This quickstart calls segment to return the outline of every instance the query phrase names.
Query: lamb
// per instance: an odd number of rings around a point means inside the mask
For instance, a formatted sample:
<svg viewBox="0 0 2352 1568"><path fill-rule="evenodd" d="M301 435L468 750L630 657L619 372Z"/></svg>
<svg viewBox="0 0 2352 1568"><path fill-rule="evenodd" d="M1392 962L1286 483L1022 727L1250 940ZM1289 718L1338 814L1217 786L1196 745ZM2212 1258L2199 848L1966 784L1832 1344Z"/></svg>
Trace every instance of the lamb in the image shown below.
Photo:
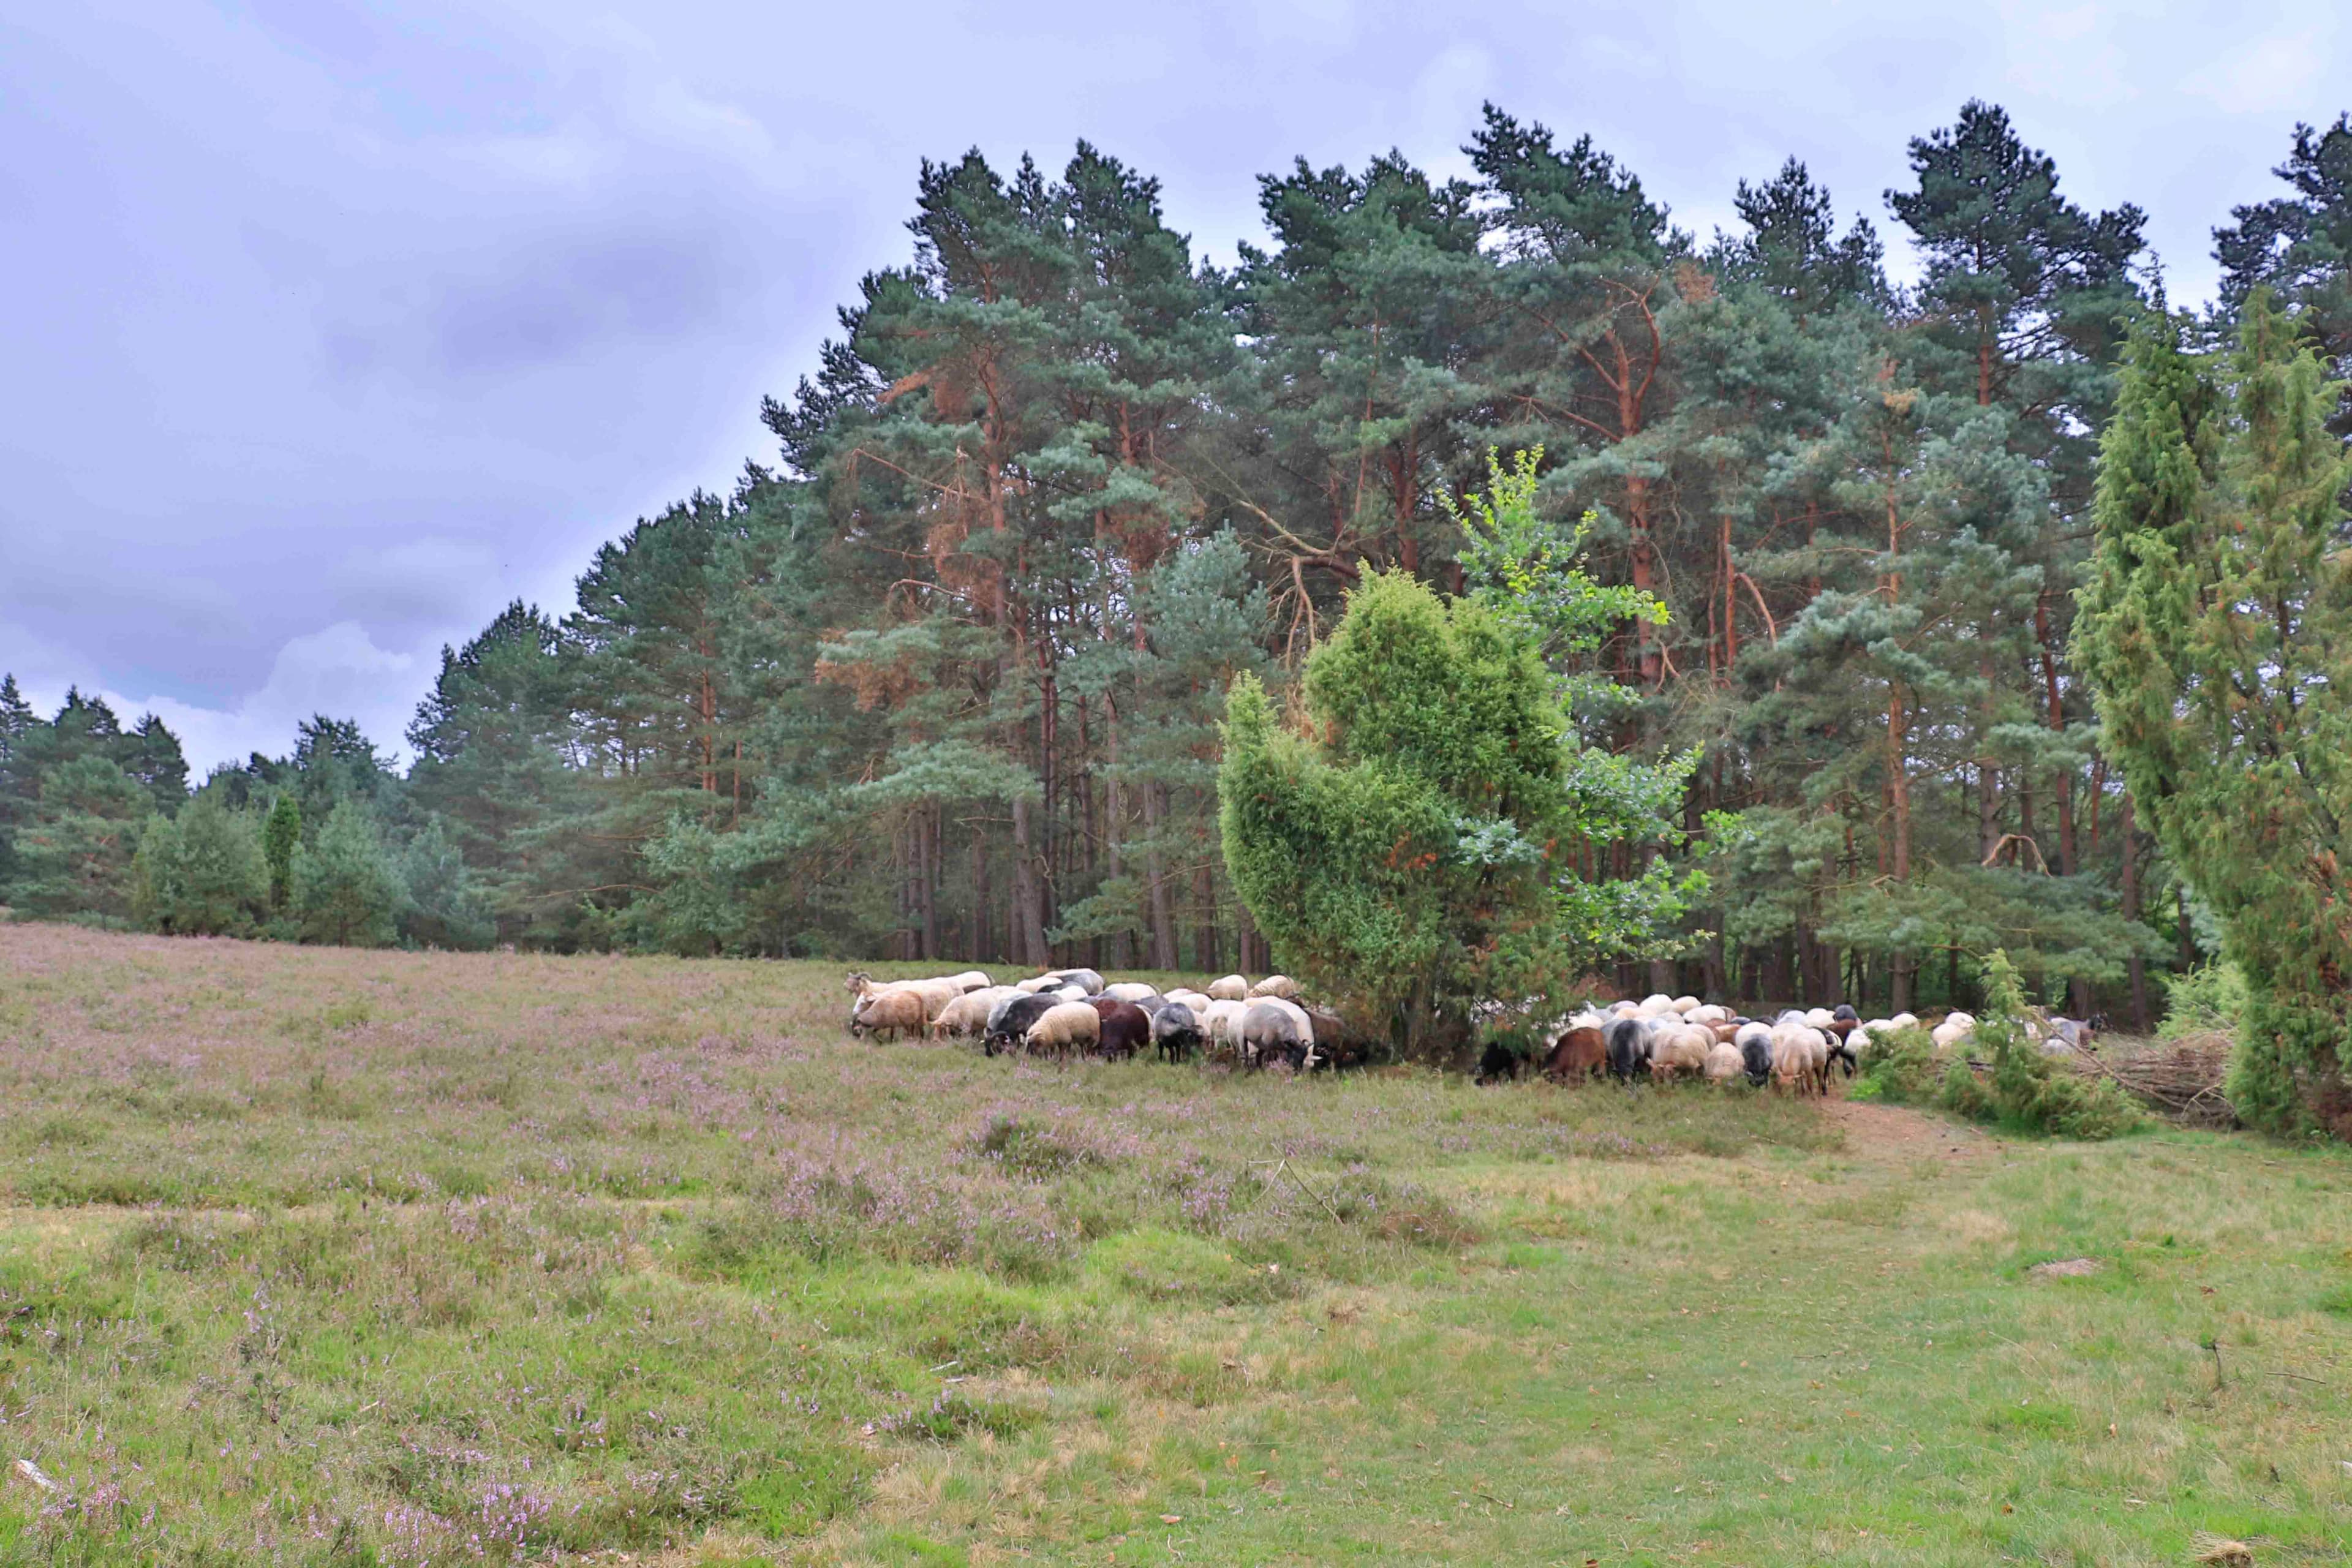
<svg viewBox="0 0 2352 1568"><path fill-rule="evenodd" d="M1301 990L1296 981L1285 974L1273 974L1261 979L1249 987L1247 994L1250 999L1267 997L1294 1001Z"/></svg>
<svg viewBox="0 0 2352 1568"><path fill-rule="evenodd" d="M1086 1002L1061 1002L1051 1006L1031 1025L1023 1037L1025 1049L1034 1054L1052 1054L1057 1058L1082 1053L1093 1047L1100 1038L1102 1018L1094 1006Z"/></svg>
<svg viewBox="0 0 2352 1568"><path fill-rule="evenodd" d="M1301 1008L1283 998L1262 998L1248 1004L1240 1022L1239 1037L1245 1057L1260 1067L1280 1061L1299 1071L1312 1064L1312 1026Z"/></svg>
<svg viewBox="0 0 2352 1568"><path fill-rule="evenodd" d="M1608 1050L1603 1028L1593 1023L1573 1021L1552 1037L1541 1070L1554 1079L1580 1081L1601 1073L1608 1066Z"/></svg>
<svg viewBox="0 0 2352 1568"><path fill-rule="evenodd" d="M1623 1017L1612 1022L1605 1034L1608 1067L1611 1075L1623 1081L1648 1071L1651 1041L1643 1021L1638 1018Z"/></svg>
<svg viewBox="0 0 2352 1568"><path fill-rule="evenodd" d="M1105 1058L1129 1058L1151 1040L1151 1020L1135 1003L1107 996L1090 998L1086 1004L1097 1012L1099 1021L1098 1042Z"/></svg>
<svg viewBox="0 0 2352 1568"><path fill-rule="evenodd" d="M1249 983L1244 975L1229 974L1211 983L1206 991L1211 999L1223 1001L1244 1001L1249 994Z"/></svg>
<svg viewBox="0 0 2352 1568"><path fill-rule="evenodd" d="M1152 1017L1150 1031L1151 1039L1159 1056L1172 1064L1187 1059L1204 1042L1205 1035L1198 1017L1187 1005L1171 999Z"/></svg>
<svg viewBox="0 0 2352 1568"><path fill-rule="evenodd" d="M1139 1004L1160 994L1155 988L1144 983L1128 982L1110 984L1103 988L1102 994L1121 1001Z"/></svg>
<svg viewBox="0 0 2352 1568"><path fill-rule="evenodd" d="M860 998L854 1007L849 1027L853 1037L887 1031L895 1038L921 1034L927 1022L922 996L910 989L893 989L870 992Z"/></svg>
<svg viewBox="0 0 2352 1568"><path fill-rule="evenodd" d="M1743 1074L1746 1068L1745 1059L1739 1047L1728 1041L1719 1040L1707 1051L1704 1069L1705 1077L1711 1082L1727 1084Z"/></svg>

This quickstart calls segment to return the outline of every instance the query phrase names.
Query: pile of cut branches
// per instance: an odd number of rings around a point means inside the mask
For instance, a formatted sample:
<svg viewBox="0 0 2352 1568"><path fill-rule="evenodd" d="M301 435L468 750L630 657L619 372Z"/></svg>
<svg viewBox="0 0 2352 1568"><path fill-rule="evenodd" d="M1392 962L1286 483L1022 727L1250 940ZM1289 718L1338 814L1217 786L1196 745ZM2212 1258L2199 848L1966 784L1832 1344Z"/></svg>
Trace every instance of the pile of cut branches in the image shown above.
<svg viewBox="0 0 2352 1568"><path fill-rule="evenodd" d="M2236 1125L2237 1112L2223 1090L2231 1044L2230 1036L2215 1030L2187 1034L2109 1059L2097 1052L2077 1051L2067 1058L2079 1073L2110 1079L2144 1104L2174 1121L2189 1126L2225 1128Z"/></svg>

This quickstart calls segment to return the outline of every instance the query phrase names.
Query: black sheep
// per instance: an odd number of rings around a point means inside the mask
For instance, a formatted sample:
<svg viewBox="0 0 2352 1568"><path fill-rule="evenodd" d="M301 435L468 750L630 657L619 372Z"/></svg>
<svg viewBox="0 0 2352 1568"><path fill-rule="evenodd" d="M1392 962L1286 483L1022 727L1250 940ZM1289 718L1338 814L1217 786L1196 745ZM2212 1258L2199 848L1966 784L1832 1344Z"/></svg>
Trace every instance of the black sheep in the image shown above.
<svg viewBox="0 0 2352 1568"><path fill-rule="evenodd" d="M1023 1038L1031 1026L1046 1011L1063 1000L1056 994L1022 995L1012 999L992 1018L983 1038L983 1052L992 1058L1000 1048L1009 1049Z"/></svg>
<svg viewBox="0 0 2352 1568"><path fill-rule="evenodd" d="M1178 1063L1187 1059L1204 1042L1204 1035L1198 1019L1185 1004L1163 1000L1152 1017L1150 1035L1158 1055L1171 1063Z"/></svg>

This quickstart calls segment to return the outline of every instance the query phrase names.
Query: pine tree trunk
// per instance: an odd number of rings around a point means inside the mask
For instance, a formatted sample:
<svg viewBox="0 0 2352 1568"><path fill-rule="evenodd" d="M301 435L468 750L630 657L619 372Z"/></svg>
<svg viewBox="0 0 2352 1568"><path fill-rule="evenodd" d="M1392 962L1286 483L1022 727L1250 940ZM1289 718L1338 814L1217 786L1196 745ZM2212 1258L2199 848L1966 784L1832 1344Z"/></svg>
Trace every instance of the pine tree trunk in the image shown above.
<svg viewBox="0 0 2352 1568"><path fill-rule="evenodd" d="M1150 845L1146 858L1146 868L1152 965L1162 972L1178 968L1176 932L1160 847L1160 828L1165 814L1165 785L1155 781L1147 781L1141 794L1147 839Z"/></svg>
<svg viewBox="0 0 2352 1568"><path fill-rule="evenodd" d="M1050 967L1045 938L1045 912L1034 844L1032 836L1030 802L1018 797L1012 802L1013 851L1013 921L1012 942L1018 963L1034 971Z"/></svg>
<svg viewBox="0 0 2352 1568"><path fill-rule="evenodd" d="M1887 752L1888 795L1892 817L1892 875L1897 886L1907 886L1910 875L1911 846L1911 802L1907 762L1907 713L1901 688L1891 686L1887 719ZM1893 955L1891 969L1891 993L1895 1011L1907 1010L1911 1005L1911 957L1900 951Z"/></svg>
<svg viewBox="0 0 2352 1568"><path fill-rule="evenodd" d="M920 909L922 923L923 957L929 960L942 956L938 898L940 844L940 808L935 805L924 808L918 819L921 834L920 886Z"/></svg>
<svg viewBox="0 0 2352 1568"><path fill-rule="evenodd" d="M972 833L971 854L971 908L969 952L973 961L1002 963L1005 954L992 942L992 897L988 872L987 833L975 824Z"/></svg>
<svg viewBox="0 0 2352 1568"><path fill-rule="evenodd" d="M1193 877L1193 898L1198 921L1195 931L1194 963L1202 972L1214 974L1221 971L1219 933L1216 914L1213 870L1204 862L1196 868Z"/></svg>

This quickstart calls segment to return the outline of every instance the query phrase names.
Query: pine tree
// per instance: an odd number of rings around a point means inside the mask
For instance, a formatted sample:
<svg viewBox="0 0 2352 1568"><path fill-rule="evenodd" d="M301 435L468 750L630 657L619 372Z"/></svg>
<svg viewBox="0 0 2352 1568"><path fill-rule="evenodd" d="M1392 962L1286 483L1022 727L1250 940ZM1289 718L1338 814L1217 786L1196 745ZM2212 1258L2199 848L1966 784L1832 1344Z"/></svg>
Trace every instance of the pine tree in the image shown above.
<svg viewBox="0 0 2352 1568"><path fill-rule="evenodd" d="M132 864L152 802L141 785L104 755L80 754L45 768L29 817L14 834L15 861L11 880L0 889L0 900L21 917L49 919L82 918L107 924L127 923L131 917Z"/></svg>
<svg viewBox="0 0 2352 1568"><path fill-rule="evenodd" d="M2343 826L2352 804L2339 761L2352 647L2352 575L2341 549L2352 460L2326 428L2340 392L2268 290L2248 297L2235 350L2223 361L2189 353L2187 324L2170 316L2150 320L2133 339L2118 411L2102 443L2095 571L2084 592L2076 651L2096 691L2105 745L2124 764L2137 809L2222 922L2227 953L2246 974L2251 1005L2229 1078L2231 1097L2246 1121L2284 1131L2313 1124L2352 1137L2352 1089L2344 1055L2352 1034L2352 947L2333 912L2346 900Z"/></svg>
<svg viewBox="0 0 2352 1568"><path fill-rule="evenodd" d="M488 903L460 852L437 816L430 818L399 852L395 871L404 898L396 918L396 931L404 945L459 951L488 948L496 933Z"/></svg>
<svg viewBox="0 0 2352 1568"><path fill-rule="evenodd" d="M2343 114L2325 132L2298 122L2289 156L2273 173L2294 188L2294 195L2232 207L2233 224L2214 230L2215 255L2221 265L2221 297L2225 310L2242 311L2256 289L2267 288L2308 334L2334 376L2352 376L2352 114ZM2352 401L2346 402L2332 424L2339 435L2352 432Z"/></svg>
<svg viewBox="0 0 2352 1568"><path fill-rule="evenodd" d="M188 799L188 768L179 739L158 716L149 712L124 737L117 757L125 773L147 787L156 810L166 815L175 814Z"/></svg>
<svg viewBox="0 0 2352 1568"><path fill-rule="evenodd" d="M398 869L384 846L370 809L358 800L346 799L333 805L312 843L298 847L291 869L290 910L302 941L347 946L375 947L390 945L397 936L397 920L407 897Z"/></svg>

